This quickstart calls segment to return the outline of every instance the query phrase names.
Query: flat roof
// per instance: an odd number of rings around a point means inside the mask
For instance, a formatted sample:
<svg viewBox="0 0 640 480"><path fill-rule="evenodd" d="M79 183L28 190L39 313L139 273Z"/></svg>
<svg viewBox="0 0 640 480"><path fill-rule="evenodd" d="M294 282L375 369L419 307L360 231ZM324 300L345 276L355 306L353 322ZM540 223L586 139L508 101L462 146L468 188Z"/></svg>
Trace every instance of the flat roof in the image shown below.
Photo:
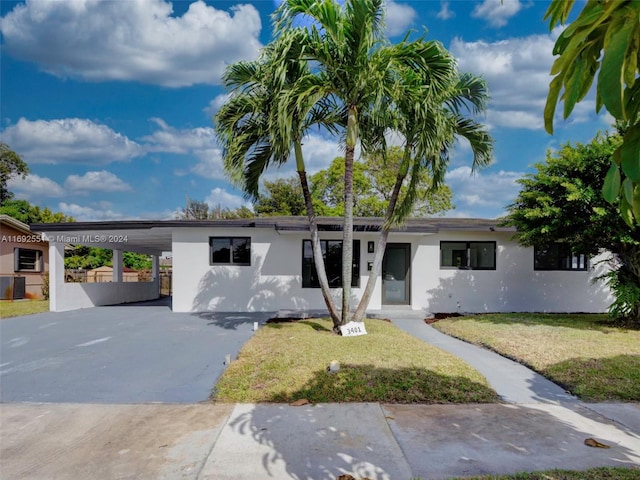
<svg viewBox="0 0 640 480"><path fill-rule="evenodd" d="M172 231L178 228L267 228L285 232L309 231L309 220L305 215L295 217L265 217L234 219L192 220L136 220L31 224L31 231L43 232L53 241L65 243L87 245L112 249L120 247L125 250L157 255L172 249ZM434 218L409 218L403 225L392 227L391 232L396 233L431 234L443 231L497 231L516 232L514 227L500 227L501 219L450 218L432 217ZM354 222L354 232L378 232L385 220L379 217L355 217ZM342 231L344 221L342 217L316 217L319 231Z"/></svg>

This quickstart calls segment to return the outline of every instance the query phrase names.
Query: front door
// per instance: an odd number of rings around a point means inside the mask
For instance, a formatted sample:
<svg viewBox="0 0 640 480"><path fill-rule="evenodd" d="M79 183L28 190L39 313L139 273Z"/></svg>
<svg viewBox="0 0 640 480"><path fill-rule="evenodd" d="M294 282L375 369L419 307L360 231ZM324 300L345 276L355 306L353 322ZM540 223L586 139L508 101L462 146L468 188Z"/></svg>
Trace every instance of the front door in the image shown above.
<svg viewBox="0 0 640 480"><path fill-rule="evenodd" d="M411 244L407 243L388 243L386 248L383 260L382 273L382 305L410 305L410 274L411 252Z"/></svg>

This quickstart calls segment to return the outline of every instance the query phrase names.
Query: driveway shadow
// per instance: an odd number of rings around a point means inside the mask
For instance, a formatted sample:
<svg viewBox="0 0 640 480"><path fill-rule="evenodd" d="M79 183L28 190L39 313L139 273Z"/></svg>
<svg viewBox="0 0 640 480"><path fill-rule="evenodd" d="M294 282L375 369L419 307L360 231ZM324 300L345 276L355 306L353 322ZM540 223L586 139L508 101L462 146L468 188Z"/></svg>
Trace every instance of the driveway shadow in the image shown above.
<svg viewBox="0 0 640 480"><path fill-rule="evenodd" d="M191 315L207 321L207 325L211 326L215 326L230 330L235 330L244 325L253 325L256 321L259 326L263 326L269 318L273 317L273 312L206 312L204 313L196 313Z"/></svg>

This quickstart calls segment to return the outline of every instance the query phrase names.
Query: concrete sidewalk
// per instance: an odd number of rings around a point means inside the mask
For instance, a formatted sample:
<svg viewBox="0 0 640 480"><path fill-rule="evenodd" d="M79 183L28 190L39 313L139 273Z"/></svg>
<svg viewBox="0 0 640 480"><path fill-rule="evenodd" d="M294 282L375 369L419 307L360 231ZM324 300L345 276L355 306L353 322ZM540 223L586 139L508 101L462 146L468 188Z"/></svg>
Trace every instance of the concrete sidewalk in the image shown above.
<svg viewBox="0 0 640 480"><path fill-rule="evenodd" d="M175 479L279 479L332 480L344 473L374 479L407 480L411 478L436 479L491 473L503 474L552 468L584 469L597 466L640 466L640 432L613 421L577 404L557 405L546 404L522 405L491 404L479 405L383 405L369 404L323 404L299 407L271 404L211 405L140 405L0 404L0 476L4 479ZM640 405L609 406L626 410L618 414L640 417ZM595 449L583 444L589 436L609 445L611 449Z"/></svg>

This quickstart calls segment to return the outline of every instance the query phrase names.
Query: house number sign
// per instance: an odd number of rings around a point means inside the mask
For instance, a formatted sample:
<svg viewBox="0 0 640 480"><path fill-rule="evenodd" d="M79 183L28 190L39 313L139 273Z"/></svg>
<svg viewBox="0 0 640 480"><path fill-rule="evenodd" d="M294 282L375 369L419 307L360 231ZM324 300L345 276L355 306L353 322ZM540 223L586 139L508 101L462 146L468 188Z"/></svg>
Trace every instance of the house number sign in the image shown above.
<svg viewBox="0 0 640 480"><path fill-rule="evenodd" d="M354 322L352 321L343 326L339 327L343 336L358 336L367 334L365 327L364 322Z"/></svg>

